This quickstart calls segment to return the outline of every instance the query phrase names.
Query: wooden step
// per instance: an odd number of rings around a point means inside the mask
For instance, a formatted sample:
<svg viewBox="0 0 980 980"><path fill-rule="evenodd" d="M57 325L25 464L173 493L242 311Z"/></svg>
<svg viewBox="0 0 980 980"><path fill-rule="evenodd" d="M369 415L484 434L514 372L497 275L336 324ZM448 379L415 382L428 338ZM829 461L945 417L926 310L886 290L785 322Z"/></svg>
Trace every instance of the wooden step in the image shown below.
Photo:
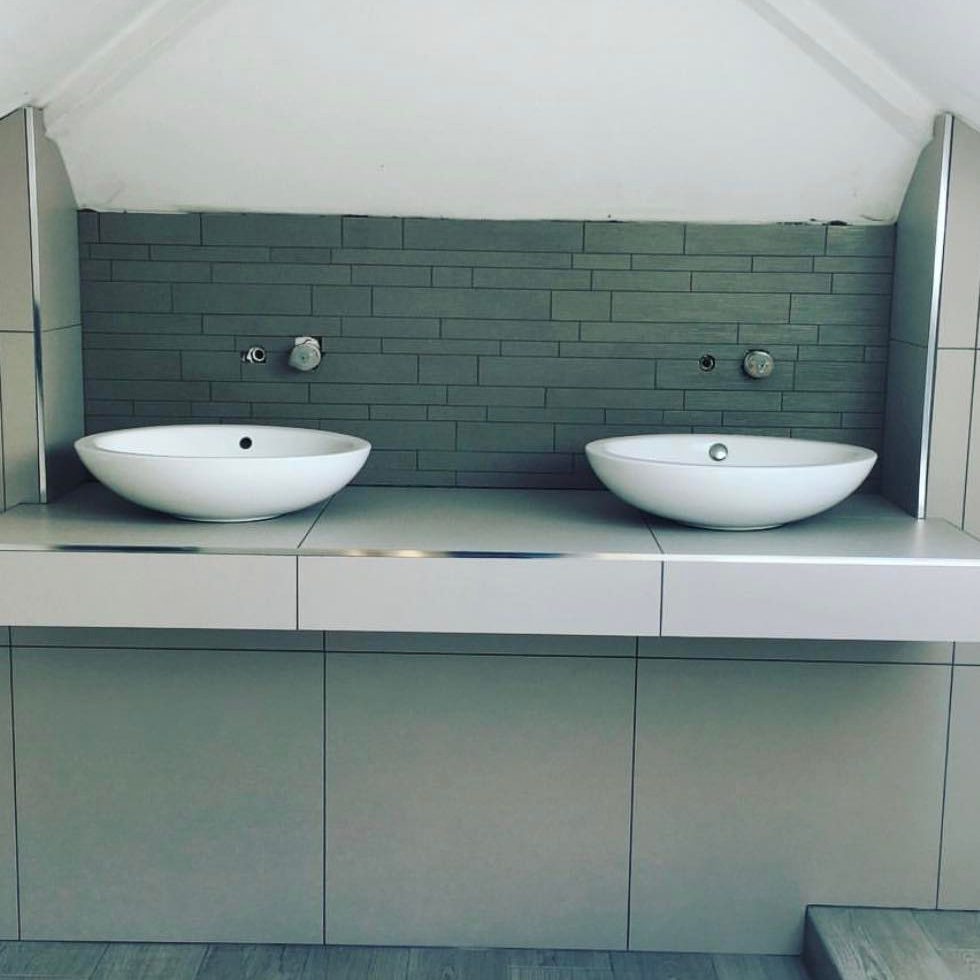
<svg viewBox="0 0 980 980"><path fill-rule="evenodd" d="M804 941L804 962L813 980L957 980L911 910L811 906L807 911Z"/></svg>

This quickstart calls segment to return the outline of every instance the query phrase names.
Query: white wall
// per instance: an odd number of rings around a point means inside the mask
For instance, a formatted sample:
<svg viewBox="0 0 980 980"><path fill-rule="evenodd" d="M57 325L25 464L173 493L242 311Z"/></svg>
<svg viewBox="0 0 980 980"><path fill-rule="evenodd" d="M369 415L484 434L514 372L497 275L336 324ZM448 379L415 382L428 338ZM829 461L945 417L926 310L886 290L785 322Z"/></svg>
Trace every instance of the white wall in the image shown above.
<svg viewBox="0 0 980 980"><path fill-rule="evenodd" d="M105 209L233 209L484 217L669 219L729 221L800 220L891 221L895 216L916 156L928 138L929 111L901 124L843 76L747 3L736 0L622 0L614 4L592 0L427 0L291 1L285 6L265 0L226 0L180 35L148 50L139 71L116 84L109 71L95 100L81 90L60 95L62 105L80 101L81 108L48 121L65 157L80 205Z"/></svg>

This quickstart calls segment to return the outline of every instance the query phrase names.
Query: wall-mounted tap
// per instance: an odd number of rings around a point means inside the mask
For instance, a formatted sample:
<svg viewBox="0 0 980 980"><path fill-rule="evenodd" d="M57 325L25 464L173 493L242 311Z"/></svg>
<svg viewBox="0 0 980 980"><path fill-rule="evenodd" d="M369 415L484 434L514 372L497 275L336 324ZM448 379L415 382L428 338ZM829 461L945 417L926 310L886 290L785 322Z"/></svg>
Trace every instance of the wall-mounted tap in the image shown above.
<svg viewBox="0 0 980 980"><path fill-rule="evenodd" d="M289 366L297 370L305 372L315 370L322 361L322 350L320 340L306 335L295 338L294 346L289 356Z"/></svg>
<svg viewBox="0 0 980 980"><path fill-rule="evenodd" d="M750 350L744 356L742 366L745 374L754 379L763 379L768 377L772 374L774 367L774 357L766 350Z"/></svg>

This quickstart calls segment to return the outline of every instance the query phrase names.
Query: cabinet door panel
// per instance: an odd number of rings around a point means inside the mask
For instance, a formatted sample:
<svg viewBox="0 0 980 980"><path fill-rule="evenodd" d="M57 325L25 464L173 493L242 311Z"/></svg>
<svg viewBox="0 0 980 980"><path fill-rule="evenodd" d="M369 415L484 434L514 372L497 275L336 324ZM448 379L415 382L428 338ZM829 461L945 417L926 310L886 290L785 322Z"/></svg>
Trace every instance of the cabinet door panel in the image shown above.
<svg viewBox="0 0 980 980"><path fill-rule="evenodd" d="M948 665L639 661L633 853L631 943L634 948L753 953L798 953L807 904L924 907L935 900L949 674Z"/></svg>
<svg viewBox="0 0 980 980"><path fill-rule="evenodd" d="M330 943L459 946L623 947L626 935L629 800L634 660L506 656L333 654L328 656L327 939Z"/></svg>
<svg viewBox="0 0 980 980"><path fill-rule="evenodd" d="M299 652L14 648L22 921L24 939L292 942L320 942L322 937L322 654Z"/></svg>

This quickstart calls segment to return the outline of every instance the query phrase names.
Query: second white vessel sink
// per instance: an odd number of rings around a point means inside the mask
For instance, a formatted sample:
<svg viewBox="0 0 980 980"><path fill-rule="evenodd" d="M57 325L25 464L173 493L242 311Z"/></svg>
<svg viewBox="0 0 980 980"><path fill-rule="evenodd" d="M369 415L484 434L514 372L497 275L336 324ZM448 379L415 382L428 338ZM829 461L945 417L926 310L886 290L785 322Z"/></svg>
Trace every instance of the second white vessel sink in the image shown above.
<svg viewBox="0 0 980 980"><path fill-rule="evenodd" d="M643 510L693 526L730 530L763 529L806 518L834 506L858 488L872 468L878 456L873 450L851 445L799 439L719 434L669 434L614 437L594 441L585 446L588 460L599 479L619 497Z"/></svg>
<svg viewBox="0 0 980 980"><path fill-rule="evenodd" d="M267 519L309 506L330 496L349 483L365 463L371 448L369 442L351 435L301 428L225 424L158 426L118 430L85 436L74 443L78 454L93 476L116 493L138 504L190 520L232 522Z"/></svg>

